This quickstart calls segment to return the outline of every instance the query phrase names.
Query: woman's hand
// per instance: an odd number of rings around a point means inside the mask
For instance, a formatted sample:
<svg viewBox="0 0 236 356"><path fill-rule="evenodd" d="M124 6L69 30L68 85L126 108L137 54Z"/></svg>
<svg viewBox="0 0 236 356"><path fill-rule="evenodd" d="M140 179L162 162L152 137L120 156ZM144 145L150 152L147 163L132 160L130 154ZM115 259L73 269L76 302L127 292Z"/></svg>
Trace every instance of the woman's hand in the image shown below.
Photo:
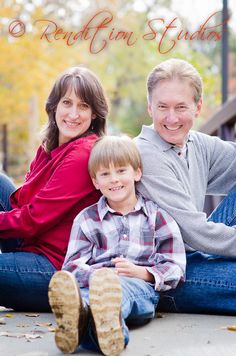
<svg viewBox="0 0 236 356"><path fill-rule="evenodd" d="M123 257L117 257L111 260L114 264L117 272L119 276L133 277L142 279L148 282L154 282L154 278L152 274L143 266L138 266L131 262L127 259Z"/></svg>

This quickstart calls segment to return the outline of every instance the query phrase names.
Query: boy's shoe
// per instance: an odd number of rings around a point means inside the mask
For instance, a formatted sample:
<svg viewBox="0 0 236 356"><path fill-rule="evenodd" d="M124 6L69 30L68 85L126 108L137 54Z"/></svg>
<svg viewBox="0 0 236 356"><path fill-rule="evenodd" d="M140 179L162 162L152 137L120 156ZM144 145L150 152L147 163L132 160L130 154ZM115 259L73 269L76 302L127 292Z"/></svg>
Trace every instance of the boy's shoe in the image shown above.
<svg viewBox="0 0 236 356"><path fill-rule="evenodd" d="M55 315L57 326L55 334L55 341L58 348L65 353L73 353L79 344L81 335L86 323L86 312L83 305L78 284L76 280L72 274L66 271L58 271L53 276L50 282L48 291L49 301L52 310Z"/></svg>
<svg viewBox="0 0 236 356"><path fill-rule="evenodd" d="M90 279L89 295L90 301L90 307L95 324L96 334L100 348L104 355L111 356L119 355L124 348L124 338L120 319L122 296L122 291L118 275L108 268L103 268L93 272Z"/></svg>

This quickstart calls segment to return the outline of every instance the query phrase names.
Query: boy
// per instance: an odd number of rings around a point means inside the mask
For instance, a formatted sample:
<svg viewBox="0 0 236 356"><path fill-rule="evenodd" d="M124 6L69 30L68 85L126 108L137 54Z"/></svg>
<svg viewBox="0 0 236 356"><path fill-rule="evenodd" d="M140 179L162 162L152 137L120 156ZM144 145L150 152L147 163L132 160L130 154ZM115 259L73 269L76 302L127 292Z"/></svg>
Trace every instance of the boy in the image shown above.
<svg viewBox="0 0 236 356"><path fill-rule="evenodd" d="M156 308L159 298L159 292L176 287L180 280L184 280L185 264L185 251L180 232L176 223L168 214L151 201L135 193L135 183L141 179L141 159L135 144L127 137L106 136L96 142L92 150L89 161L89 171L95 187L100 190L103 195L97 203L83 210L75 219L72 229L67 253L63 267L64 271L58 272L52 277L49 288L49 300L52 310L56 314L57 328L55 337L58 348L65 353L73 353L79 344L86 348L99 350L106 355L118 355L128 343L129 335L126 322L142 324L154 317Z"/></svg>

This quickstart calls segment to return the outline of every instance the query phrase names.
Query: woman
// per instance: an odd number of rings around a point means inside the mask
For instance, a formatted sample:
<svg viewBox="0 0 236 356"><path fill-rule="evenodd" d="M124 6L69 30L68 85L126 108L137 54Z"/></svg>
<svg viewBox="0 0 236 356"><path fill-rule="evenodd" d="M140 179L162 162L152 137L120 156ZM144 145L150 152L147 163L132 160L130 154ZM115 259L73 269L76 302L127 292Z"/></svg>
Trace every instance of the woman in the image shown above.
<svg viewBox="0 0 236 356"><path fill-rule="evenodd" d="M47 294L48 284L54 272L61 268L67 248L68 241L73 220L80 210L96 202L100 195L95 189L89 176L87 165L91 148L98 137L104 134L108 109L107 102L101 84L93 73L84 67L73 67L61 75L56 81L47 100L46 109L48 116L48 122L42 142L26 176L23 186L17 190L6 176L0 175L0 243L2 254L0 254L0 305L18 310L31 311L50 311Z"/></svg>

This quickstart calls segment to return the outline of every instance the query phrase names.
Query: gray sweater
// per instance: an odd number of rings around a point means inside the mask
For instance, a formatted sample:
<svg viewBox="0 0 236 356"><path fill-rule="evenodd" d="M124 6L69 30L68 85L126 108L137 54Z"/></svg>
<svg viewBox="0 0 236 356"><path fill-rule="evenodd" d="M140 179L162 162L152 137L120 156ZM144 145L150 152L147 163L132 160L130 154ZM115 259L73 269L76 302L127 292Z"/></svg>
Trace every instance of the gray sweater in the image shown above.
<svg viewBox="0 0 236 356"><path fill-rule="evenodd" d="M209 194L216 195L226 195L236 184L236 144L232 142L226 142L216 137L212 137L195 131L190 131L188 146L188 165L186 158L179 155L172 149L172 145L163 140L154 130L152 126L143 126L141 133L135 140L142 157L143 165L143 176L141 181L137 186L138 191L143 195L153 200L173 217L179 225L185 244L187 250L199 250L205 253L236 257L236 226L230 227L222 223L218 223L208 222L206 214L203 211L205 195Z"/></svg>

